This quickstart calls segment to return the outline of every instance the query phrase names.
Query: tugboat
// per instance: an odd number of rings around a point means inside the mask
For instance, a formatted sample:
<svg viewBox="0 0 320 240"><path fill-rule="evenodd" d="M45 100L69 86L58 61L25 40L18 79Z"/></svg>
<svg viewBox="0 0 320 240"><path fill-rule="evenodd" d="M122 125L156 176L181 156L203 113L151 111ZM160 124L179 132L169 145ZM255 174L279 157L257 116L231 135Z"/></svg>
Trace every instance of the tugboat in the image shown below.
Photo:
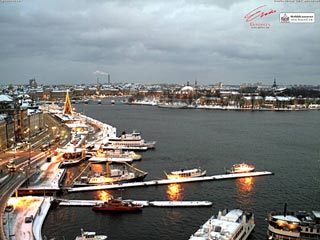
<svg viewBox="0 0 320 240"><path fill-rule="evenodd" d="M168 174L165 172L164 172L166 175L168 179L177 179L186 178L201 177L206 175L206 170L202 170L201 168L197 168L193 169L182 169L178 171L173 171Z"/></svg>
<svg viewBox="0 0 320 240"><path fill-rule="evenodd" d="M268 223L267 236L269 240L278 240L282 239L299 240L308 240L313 239L317 240L320 239L320 211L313 211L310 213L303 211L293 212L287 213L287 205L285 204L283 213L275 212L269 214L267 219Z"/></svg>
<svg viewBox="0 0 320 240"><path fill-rule="evenodd" d="M232 174L239 173L245 173L252 172L256 169L255 168L253 165L245 164L247 163L243 163L239 164L234 164L231 168L226 171L226 173Z"/></svg>
<svg viewBox="0 0 320 240"><path fill-rule="evenodd" d="M107 239L107 236L105 235L96 235L96 233L94 232L90 232L84 231L82 228L81 230L81 236L77 236L75 240L103 240Z"/></svg>
<svg viewBox="0 0 320 240"><path fill-rule="evenodd" d="M248 238L255 226L254 221L254 215L251 213L247 213L240 209L235 209L228 212L227 210L219 211L217 218L213 216L202 225L199 230L196 231L188 240L209 240L214 239L237 240L239 239L244 240Z"/></svg>
<svg viewBox="0 0 320 240"><path fill-rule="evenodd" d="M99 203L92 207L92 210L95 211L116 211L127 212L138 211L142 210L142 208L143 206L139 204L135 204L131 201L127 200L126 201L119 199L115 199L111 198L107 201L102 203Z"/></svg>

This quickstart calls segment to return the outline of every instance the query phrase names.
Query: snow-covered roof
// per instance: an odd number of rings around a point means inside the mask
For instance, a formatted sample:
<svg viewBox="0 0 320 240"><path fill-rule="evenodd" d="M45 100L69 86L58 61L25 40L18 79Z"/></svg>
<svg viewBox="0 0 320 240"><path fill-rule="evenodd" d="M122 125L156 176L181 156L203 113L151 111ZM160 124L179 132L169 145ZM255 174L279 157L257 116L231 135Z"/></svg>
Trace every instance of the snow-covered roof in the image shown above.
<svg viewBox="0 0 320 240"><path fill-rule="evenodd" d="M10 96L2 94L0 96L0 102L13 102L13 100Z"/></svg>
<svg viewBox="0 0 320 240"><path fill-rule="evenodd" d="M193 87L189 86L185 86L180 90L183 91L193 91L194 90Z"/></svg>

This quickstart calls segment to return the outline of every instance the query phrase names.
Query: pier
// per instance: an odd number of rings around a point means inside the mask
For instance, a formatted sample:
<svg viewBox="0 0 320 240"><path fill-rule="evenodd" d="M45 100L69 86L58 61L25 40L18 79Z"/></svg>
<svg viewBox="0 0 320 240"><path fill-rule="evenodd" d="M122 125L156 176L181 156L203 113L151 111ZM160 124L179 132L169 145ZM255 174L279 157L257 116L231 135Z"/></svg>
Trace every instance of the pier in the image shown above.
<svg viewBox="0 0 320 240"><path fill-rule="evenodd" d="M143 207L208 207L212 206L212 202L208 201L156 201L136 200L129 200L133 202L132 203L136 204L143 205ZM97 204L105 202L102 200L76 200L60 199L55 200L59 202L59 206L76 206L91 207ZM127 200L122 200L125 201Z"/></svg>
<svg viewBox="0 0 320 240"><path fill-rule="evenodd" d="M104 185L77 187L68 189L68 192L92 191L98 190L117 189L121 188L138 187L148 186L165 185L177 183L186 183L193 182L208 181L219 180L239 178L252 177L262 176L269 175L273 175L273 173L268 171L262 171L258 172L241 173L233 174L227 174L208 176L191 178L173 179L152 180L148 181L141 182L123 183Z"/></svg>

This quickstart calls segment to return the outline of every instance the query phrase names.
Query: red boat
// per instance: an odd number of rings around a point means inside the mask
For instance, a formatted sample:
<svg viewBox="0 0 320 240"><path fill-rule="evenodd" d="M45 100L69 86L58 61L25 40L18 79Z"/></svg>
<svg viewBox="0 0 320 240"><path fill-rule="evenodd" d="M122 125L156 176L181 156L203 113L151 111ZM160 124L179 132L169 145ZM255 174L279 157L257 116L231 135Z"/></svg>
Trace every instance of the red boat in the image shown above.
<svg viewBox="0 0 320 240"><path fill-rule="evenodd" d="M115 199L109 199L108 201L101 203L96 204L92 209L94 211L139 211L141 210L143 206L139 204L135 204L131 201L127 200Z"/></svg>

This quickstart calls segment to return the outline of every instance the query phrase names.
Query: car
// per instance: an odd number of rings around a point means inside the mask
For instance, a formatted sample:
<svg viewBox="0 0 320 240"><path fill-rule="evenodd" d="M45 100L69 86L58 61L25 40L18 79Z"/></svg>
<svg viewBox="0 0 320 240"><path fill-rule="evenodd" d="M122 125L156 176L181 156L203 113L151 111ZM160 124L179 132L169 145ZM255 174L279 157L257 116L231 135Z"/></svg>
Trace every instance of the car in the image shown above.
<svg viewBox="0 0 320 240"><path fill-rule="evenodd" d="M16 166L14 160L10 160L6 165L7 169L11 172L17 171L16 170Z"/></svg>
<svg viewBox="0 0 320 240"><path fill-rule="evenodd" d="M44 152L45 151L46 151L50 148L50 144L45 144L41 146L40 149L40 150Z"/></svg>
<svg viewBox="0 0 320 240"><path fill-rule="evenodd" d="M25 223L31 223L33 220L33 215L25 217Z"/></svg>
<svg viewBox="0 0 320 240"><path fill-rule="evenodd" d="M7 205L5 208L5 212L12 212L14 208L13 205Z"/></svg>

